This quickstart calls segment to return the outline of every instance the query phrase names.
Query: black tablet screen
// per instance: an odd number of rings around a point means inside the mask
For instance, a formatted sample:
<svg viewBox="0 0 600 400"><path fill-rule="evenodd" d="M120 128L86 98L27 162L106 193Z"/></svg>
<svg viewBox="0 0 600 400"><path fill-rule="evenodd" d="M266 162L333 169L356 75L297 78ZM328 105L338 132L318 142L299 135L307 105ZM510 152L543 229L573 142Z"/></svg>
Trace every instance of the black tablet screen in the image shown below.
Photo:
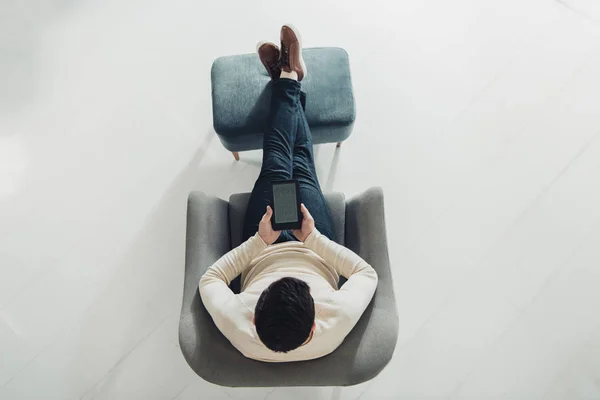
<svg viewBox="0 0 600 400"><path fill-rule="evenodd" d="M273 195L275 211L275 222L279 224L285 223L298 222L297 198L296 187L295 183L285 183L283 184L277 184L273 185Z"/></svg>

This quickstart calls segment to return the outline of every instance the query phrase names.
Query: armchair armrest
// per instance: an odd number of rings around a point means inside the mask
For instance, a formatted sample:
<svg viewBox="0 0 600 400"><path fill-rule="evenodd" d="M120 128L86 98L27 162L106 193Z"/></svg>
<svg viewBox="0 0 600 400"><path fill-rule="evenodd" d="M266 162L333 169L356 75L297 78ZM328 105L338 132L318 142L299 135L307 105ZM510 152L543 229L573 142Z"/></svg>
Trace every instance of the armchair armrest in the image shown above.
<svg viewBox="0 0 600 400"><path fill-rule="evenodd" d="M372 378L378 374L392 358L397 342L399 321L391 273L391 267L389 259L385 223L383 192L381 188L371 188L347 202L346 207L346 246L359 255L375 269L378 275L378 285L371 302L352 331L335 353L352 352L352 357L346 357L354 362L349 374L353 385ZM361 366L355 370L355 365Z"/></svg>
<svg viewBox="0 0 600 400"><path fill-rule="evenodd" d="M394 298L394 290L391 274L387 240L384 206L383 190L379 187L373 187L348 201L346 207L346 246L367 261L377 272L379 279L375 300L377 306L382 305L379 300L385 298ZM396 305L394 301L392 312L397 315ZM385 303L386 307L390 304Z"/></svg>
<svg viewBox="0 0 600 400"><path fill-rule="evenodd" d="M204 306L199 295L198 286L201 277L207 269L211 265L230 249L230 237L228 215L228 203L222 199L199 192L192 192L188 199L186 247L184 289L181 316L179 326L179 340L182 351L189 365L199 374L202 365L199 361L201 355L209 356L210 352L202 351L209 346L231 346L218 330Z"/></svg>

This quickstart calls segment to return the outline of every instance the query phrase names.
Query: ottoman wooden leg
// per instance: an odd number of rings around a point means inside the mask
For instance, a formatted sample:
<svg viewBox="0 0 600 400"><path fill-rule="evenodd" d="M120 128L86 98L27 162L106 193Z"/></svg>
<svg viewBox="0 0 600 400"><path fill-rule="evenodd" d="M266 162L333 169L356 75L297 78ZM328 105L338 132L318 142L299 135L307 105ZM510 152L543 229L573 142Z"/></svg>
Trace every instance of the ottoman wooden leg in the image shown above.
<svg viewBox="0 0 600 400"><path fill-rule="evenodd" d="M239 161L240 160L239 156L239 152L232 152L233 155L236 161Z"/></svg>
<svg viewBox="0 0 600 400"><path fill-rule="evenodd" d="M336 147L339 148L341 147L343 142L341 142L341 141L337 143Z"/></svg>

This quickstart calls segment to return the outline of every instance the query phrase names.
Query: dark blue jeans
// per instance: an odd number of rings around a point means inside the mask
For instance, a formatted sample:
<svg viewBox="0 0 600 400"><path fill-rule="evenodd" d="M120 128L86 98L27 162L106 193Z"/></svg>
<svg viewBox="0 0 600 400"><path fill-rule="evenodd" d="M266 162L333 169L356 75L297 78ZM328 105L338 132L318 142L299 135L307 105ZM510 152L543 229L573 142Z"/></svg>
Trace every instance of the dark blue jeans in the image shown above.
<svg viewBox="0 0 600 400"><path fill-rule="evenodd" d="M271 201L271 181L295 179L299 181L301 200L314 218L316 228L327 237L334 241L332 215L321 189L317 176L314 161L312 138L304 111L305 94L301 90L301 84L294 80L282 78L273 82L269 126L264 136L262 168L251 195L245 217L243 232L244 241L255 234L258 230L258 225ZM297 240L291 231L283 231L276 243Z"/></svg>
<svg viewBox="0 0 600 400"><path fill-rule="evenodd" d="M299 183L301 200L314 218L316 228L329 239L334 240L332 215L318 182L314 161L312 138L304 112L305 93L301 92L301 85L297 81L283 78L272 82L271 108L268 127L263 140L263 157L261 171L252 191L245 217L243 229L243 241L245 241L257 232L259 223L271 201L271 181L297 179ZM298 241L291 231L283 231L276 242ZM241 277L237 276L229 286L235 294L241 291Z"/></svg>

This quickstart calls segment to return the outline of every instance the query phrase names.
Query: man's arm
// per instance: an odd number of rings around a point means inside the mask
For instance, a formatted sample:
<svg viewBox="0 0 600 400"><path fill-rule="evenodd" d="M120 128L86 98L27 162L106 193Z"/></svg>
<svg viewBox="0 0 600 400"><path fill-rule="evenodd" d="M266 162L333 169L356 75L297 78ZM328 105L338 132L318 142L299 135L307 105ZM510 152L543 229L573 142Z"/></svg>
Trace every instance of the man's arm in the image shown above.
<svg viewBox="0 0 600 400"><path fill-rule="evenodd" d="M332 241L322 234L315 228L306 238L304 244L322 258L341 275L349 280L332 296L342 305L341 310L348 318L350 324L350 328L354 326L370 302L377 286L378 278L376 271L365 261L358 255L347 248Z"/></svg>
<svg viewBox="0 0 600 400"><path fill-rule="evenodd" d="M205 306L217 325L219 325L215 318L220 312L223 305L235 295L228 286L230 282L247 268L252 260L262 252L267 246L258 233L239 246L225 254L210 267L201 278L199 284L199 289L202 300Z"/></svg>
<svg viewBox="0 0 600 400"><path fill-rule="evenodd" d="M228 310L223 309L228 300L235 298L235 294L230 290L228 286L230 282L247 268L252 260L262 252L267 246L273 244L278 238L281 232L272 230L271 219L273 212L270 206L267 206L266 211L259 224L258 231L255 235L239 246L224 255L207 270L200 280L199 287L200 294L203 302L208 311L219 328L223 331L219 325L223 318L219 318Z"/></svg>

